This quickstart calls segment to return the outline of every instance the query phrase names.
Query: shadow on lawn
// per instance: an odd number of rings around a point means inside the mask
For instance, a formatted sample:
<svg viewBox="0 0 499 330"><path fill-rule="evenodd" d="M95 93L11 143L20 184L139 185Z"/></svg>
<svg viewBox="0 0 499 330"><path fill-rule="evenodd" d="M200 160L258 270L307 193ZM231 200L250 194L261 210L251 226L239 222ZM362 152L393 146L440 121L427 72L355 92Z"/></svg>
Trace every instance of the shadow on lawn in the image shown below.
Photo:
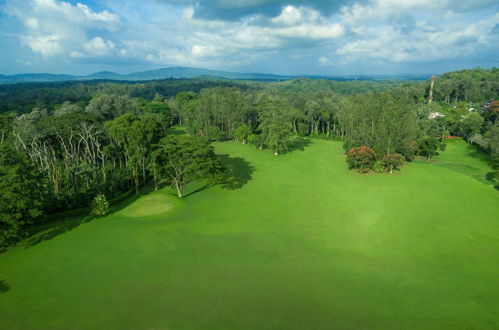
<svg viewBox="0 0 499 330"><path fill-rule="evenodd" d="M303 151L312 144L312 140L307 138L301 137L295 137L292 141L288 143L287 148L288 149L280 153L284 154L289 153L296 151Z"/></svg>
<svg viewBox="0 0 499 330"><path fill-rule="evenodd" d="M73 216L68 216L64 218L46 222L32 228L28 235L28 238L21 242L22 245L27 248L38 244L44 241L49 240L74 229L99 217L88 215ZM121 201L110 207L109 211L109 215L119 211L125 208L136 201L140 197L150 193L153 189L152 187L148 186L141 189L140 193Z"/></svg>
<svg viewBox="0 0 499 330"><path fill-rule="evenodd" d="M252 179L252 173L256 170L249 162L242 158L238 157L231 157L227 154L218 155L218 158L224 167L226 172L218 183L208 182L210 183L190 183L194 185L188 193L184 194L184 199L190 196L205 190L215 185L220 184L223 189L235 190L241 188ZM176 197L177 195L174 191L169 194Z"/></svg>
<svg viewBox="0 0 499 330"><path fill-rule="evenodd" d="M200 192L214 185L215 184L209 183L207 183L185 194L184 195L183 197L184 199L192 195ZM174 197L178 197L179 196L175 193L177 192L172 192L168 195L170 195Z"/></svg>
<svg viewBox="0 0 499 330"><path fill-rule="evenodd" d="M220 162L225 166L226 172L222 180L221 188L233 190L241 188L252 179L252 175L255 169L249 162L242 158L238 157L232 157L225 155L219 155Z"/></svg>
<svg viewBox="0 0 499 330"><path fill-rule="evenodd" d="M59 235L72 230L77 227L94 219L94 216L79 216L72 218L67 218L60 220L51 221L42 224L33 228L28 238L21 243L26 247L34 246L44 241L49 240Z"/></svg>
<svg viewBox="0 0 499 330"><path fill-rule="evenodd" d="M6 284L4 280L0 280L0 293L4 293L8 291L9 291L10 287L10 286Z"/></svg>
<svg viewBox="0 0 499 330"><path fill-rule="evenodd" d="M474 144L467 143L466 149L467 153L467 155L471 157L476 158L487 164L492 165L492 162L490 156L485 151L481 149L478 145Z"/></svg>
<svg viewBox="0 0 499 330"><path fill-rule="evenodd" d="M495 189L499 191L499 177L497 173L495 172L489 172L486 174L486 178L490 184L494 186Z"/></svg>

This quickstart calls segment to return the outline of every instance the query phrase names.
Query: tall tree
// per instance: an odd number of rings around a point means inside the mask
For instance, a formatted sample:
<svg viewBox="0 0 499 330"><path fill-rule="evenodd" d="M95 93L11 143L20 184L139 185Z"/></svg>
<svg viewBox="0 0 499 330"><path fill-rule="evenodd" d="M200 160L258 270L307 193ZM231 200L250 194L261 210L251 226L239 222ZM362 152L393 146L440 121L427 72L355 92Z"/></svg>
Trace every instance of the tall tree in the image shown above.
<svg viewBox="0 0 499 330"><path fill-rule="evenodd" d="M10 145L1 142L0 147L0 195L2 198L0 205L0 249L16 242L22 235L22 227L38 218L42 214L41 209L42 203L41 198L43 189L41 175L32 164L28 157L22 152L18 152Z"/></svg>
<svg viewBox="0 0 499 330"><path fill-rule="evenodd" d="M138 194L140 183L140 177L142 177L142 182L144 185L147 178L147 170L153 146L157 143L164 134L164 127L159 116L154 114L139 116L131 114L126 114L105 123L105 129L117 151L123 156L122 159L126 168L128 169L136 191Z"/></svg>
<svg viewBox="0 0 499 330"><path fill-rule="evenodd" d="M171 135L162 139L158 145L158 149L154 153L154 161L160 177L171 184L176 190L179 198L182 198L185 187L188 183L204 179L211 180L216 180L223 171L223 167L216 157L213 147L209 143L207 139L201 137L184 135L180 136Z"/></svg>
<svg viewBox="0 0 499 330"><path fill-rule="evenodd" d="M395 95L392 93L385 92L383 93L372 93L351 97L345 103L340 115L340 121L345 133L345 149L349 150L354 147L363 146L367 146L375 150L378 155L382 155L394 153L400 153L409 158L406 154L409 145L416 141L419 134L420 129L418 125L416 107L403 95Z"/></svg>
<svg viewBox="0 0 499 330"><path fill-rule="evenodd" d="M131 113L136 114L140 112L138 105L134 102L127 96L109 94L94 96L90 101L88 105L85 109L86 112L93 115L101 120L110 120L116 117L126 113Z"/></svg>
<svg viewBox="0 0 499 330"><path fill-rule="evenodd" d="M291 108L286 102L279 100L276 100L265 103L262 107L260 114L260 128L262 136L262 141L264 145L274 150L276 155L286 149L293 132Z"/></svg>
<svg viewBox="0 0 499 330"><path fill-rule="evenodd" d="M436 155L437 155L437 151L439 147L440 143L439 142L436 138L432 137L425 137L420 141L419 146L420 153L423 157L424 155L428 160L432 157Z"/></svg>

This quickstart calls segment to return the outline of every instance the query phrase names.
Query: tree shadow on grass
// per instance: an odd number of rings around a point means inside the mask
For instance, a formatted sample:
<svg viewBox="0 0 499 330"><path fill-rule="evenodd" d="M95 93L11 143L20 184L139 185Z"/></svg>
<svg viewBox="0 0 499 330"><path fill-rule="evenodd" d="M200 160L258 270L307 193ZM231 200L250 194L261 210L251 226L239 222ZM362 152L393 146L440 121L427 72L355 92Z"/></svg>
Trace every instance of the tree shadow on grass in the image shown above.
<svg viewBox="0 0 499 330"><path fill-rule="evenodd" d="M72 230L81 225L82 224L89 222L95 218L89 215L85 216L80 216L52 221L47 222L36 226L32 228L28 234L28 238L21 242L22 245L27 248L38 244L44 241L49 240L57 236Z"/></svg>
<svg viewBox="0 0 499 330"><path fill-rule="evenodd" d="M4 293L10 290L10 286L7 284L6 284L4 280L0 280L0 293Z"/></svg>
<svg viewBox="0 0 499 330"><path fill-rule="evenodd" d="M44 223L31 227L27 238L23 241L20 244L26 248L36 245L44 241L52 239L60 235L70 231L82 225L99 218L88 214L90 209L86 208L86 214L81 214L73 217L69 211L67 217L63 217L64 213L54 215L54 218ZM135 202L139 198L149 193L153 190L151 186L147 186L142 188L139 194L134 194L134 195L116 203L115 205L110 206L108 215L118 212Z"/></svg>
<svg viewBox="0 0 499 330"><path fill-rule="evenodd" d="M289 153L296 151L303 151L312 144L312 140L307 138L301 137L296 137L290 141L287 145L287 149L280 153L284 154Z"/></svg>
<svg viewBox="0 0 499 330"><path fill-rule="evenodd" d="M467 153L467 156L478 159L483 162L489 165L492 165L492 163L490 155L479 146L475 144L467 143L466 149Z"/></svg>
<svg viewBox="0 0 499 330"><path fill-rule="evenodd" d="M199 187L194 189L194 190L189 192L186 194L184 194L183 198L185 198L197 193L198 193L214 185L213 183L207 183L203 184ZM175 193L173 193L170 195L177 197L179 196Z"/></svg>
<svg viewBox="0 0 499 330"><path fill-rule="evenodd" d="M249 162L242 158L238 157L231 157L228 155L224 154L219 156L220 162L223 164L226 170L221 182L221 187L224 189L228 189L232 190L241 188L252 179L252 175L255 169Z"/></svg>
<svg viewBox="0 0 499 330"><path fill-rule="evenodd" d="M493 172L489 172L486 174L486 178L491 185L493 185L495 189L499 191L499 183L498 179L499 177L494 170Z"/></svg>

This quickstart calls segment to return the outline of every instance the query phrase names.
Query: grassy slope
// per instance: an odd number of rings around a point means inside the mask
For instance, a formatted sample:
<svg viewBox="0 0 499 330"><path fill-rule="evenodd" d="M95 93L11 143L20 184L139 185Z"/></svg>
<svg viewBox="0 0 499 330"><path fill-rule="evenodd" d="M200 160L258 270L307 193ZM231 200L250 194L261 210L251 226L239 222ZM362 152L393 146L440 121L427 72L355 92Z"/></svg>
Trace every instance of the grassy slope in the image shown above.
<svg viewBox="0 0 499 330"><path fill-rule="evenodd" d="M467 175L485 184L492 185L486 178L486 173L494 171L488 163L488 156L482 151L475 146L467 143L461 139L457 139L455 140L448 140L446 150L448 151L442 153L433 159L433 163L438 166L446 168L453 171Z"/></svg>
<svg viewBox="0 0 499 330"><path fill-rule="evenodd" d="M466 175L424 162L415 162L394 175L360 175L346 170L340 143L315 140L308 149L276 157L248 146L230 142L217 145L217 152L227 155L224 162L237 165L239 178L222 187L215 187L198 192L181 201L170 198L167 191L153 192L109 217L85 223L63 234L29 247L18 247L0 256L0 281L4 281L4 293L0 292L0 328L88 329L93 328L137 329L362 329L440 329L499 328L499 193ZM461 148L450 148L443 156L460 158Z"/></svg>

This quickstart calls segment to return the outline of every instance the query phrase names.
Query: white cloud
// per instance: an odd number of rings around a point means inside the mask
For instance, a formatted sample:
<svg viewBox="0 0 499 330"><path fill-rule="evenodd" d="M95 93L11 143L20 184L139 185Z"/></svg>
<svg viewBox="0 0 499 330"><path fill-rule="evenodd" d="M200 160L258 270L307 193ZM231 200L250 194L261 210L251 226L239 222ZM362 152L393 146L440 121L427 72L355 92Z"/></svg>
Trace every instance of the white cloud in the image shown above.
<svg viewBox="0 0 499 330"><path fill-rule="evenodd" d="M497 10L484 11L479 8L498 8L493 0L445 0L438 2L431 0L371 0L354 2L333 13L320 10L304 2L290 2L271 16L264 15L268 10L255 11L236 20L209 19L199 11L205 7L190 2L188 7L181 1L170 4L154 0L106 0L98 4L107 6L107 10L97 10L85 0L74 1L64 0L4 0L6 4L0 7L17 26L7 31L1 23L0 37L20 40L23 48L40 56L35 56L29 51L25 54L25 61L57 64L62 61L70 63L136 63L155 66L182 65L251 70L255 66L264 63L269 69L291 67L303 72L311 67L322 73L328 67L337 69L343 64L359 70L359 63L400 65L474 57L481 53L497 49L499 35L490 32L499 21ZM250 0L259 3L263 0Z"/></svg>
<svg viewBox="0 0 499 330"><path fill-rule="evenodd" d="M254 50L265 51L278 49L283 47L292 48L310 47L310 45L326 43L343 35L344 31L341 25L321 16L318 11L302 7L285 6L280 14L269 21L260 22L258 16L243 22L224 22L192 19L193 9L189 7L184 15L182 27L193 27L189 38L182 41L189 43L191 39L195 44L196 55L200 55L200 50L223 48L230 53L233 50ZM223 23L223 29L220 28Z"/></svg>
<svg viewBox="0 0 499 330"><path fill-rule="evenodd" d="M119 23L120 20L118 16L105 10L101 12L95 12L86 5L79 3L77 3L76 8L80 9L85 15L86 18L92 21L103 22L114 24Z"/></svg>
<svg viewBox="0 0 499 330"><path fill-rule="evenodd" d="M145 25L141 34L132 33L127 35L128 40L120 40L121 52L131 57L138 58L160 65L225 66L232 66L252 63L285 48L298 50L333 42L344 34L344 30L340 24L327 17L321 16L318 11L303 7L286 6L276 17L268 18L260 16L249 17L244 20L231 22L216 20L199 19L194 15L196 7L188 7L180 14L176 20L169 19L162 25Z"/></svg>
<svg viewBox="0 0 499 330"><path fill-rule="evenodd" d="M426 9L432 6L432 2L428 0L397 1L393 0L379 0L367 5L355 4L349 7L342 8L342 21L353 34L352 38L335 50L344 62L351 62L366 58L370 58L397 63L406 62L418 63L471 56L485 47L493 47L494 42L489 32L499 21L499 13L492 17L480 16L476 19L471 19L467 13L452 12L447 10L448 2L441 2L434 4L435 9L442 10L429 13ZM407 9L411 9L412 15L407 14Z"/></svg>
<svg viewBox="0 0 499 330"><path fill-rule="evenodd" d="M220 55L218 51L215 47L206 46L202 45L193 45L191 51L192 55L196 57L200 57L211 56Z"/></svg>
<svg viewBox="0 0 499 330"><path fill-rule="evenodd" d="M100 37L95 37L82 45L81 49L77 50L71 51L70 56L74 58L97 57L108 56L112 54L116 48L115 44L112 41L106 40Z"/></svg>
<svg viewBox="0 0 499 330"><path fill-rule="evenodd" d="M27 44L34 52L38 52L45 58L64 53L64 49L60 43L60 36L54 34L51 35L39 36L27 36L23 38L23 42Z"/></svg>
<svg viewBox="0 0 499 330"><path fill-rule="evenodd" d="M319 65L328 65L332 64L332 63L329 58L325 57L326 56L323 56L319 57L318 61Z"/></svg>
<svg viewBox="0 0 499 330"><path fill-rule="evenodd" d="M60 55L69 54L74 55L78 53L82 54L81 47L87 56L93 54L102 56L102 39L89 37L90 33L96 31L116 31L120 24L120 17L106 10L99 12L94 11L86 5L79 3L73 6L70 2L51 0L34 0L30 2L22 2L11 0L7 0L5 7L6 13L22 21L26 29L20 33L19 37L23 44L29 46L33 52L41 54L45 58ZM105 47L109 48L111 46L108 42Z"/></svg>
<svg viewBox="0 0 499 330"><path fill-rule="evenodd" d="M279 15L271 19L274 23L289 25L295 24L299 23L302 19L302 13L303 9L299 9L293 6L289 5L285 7L284 7Z"/></svg>

